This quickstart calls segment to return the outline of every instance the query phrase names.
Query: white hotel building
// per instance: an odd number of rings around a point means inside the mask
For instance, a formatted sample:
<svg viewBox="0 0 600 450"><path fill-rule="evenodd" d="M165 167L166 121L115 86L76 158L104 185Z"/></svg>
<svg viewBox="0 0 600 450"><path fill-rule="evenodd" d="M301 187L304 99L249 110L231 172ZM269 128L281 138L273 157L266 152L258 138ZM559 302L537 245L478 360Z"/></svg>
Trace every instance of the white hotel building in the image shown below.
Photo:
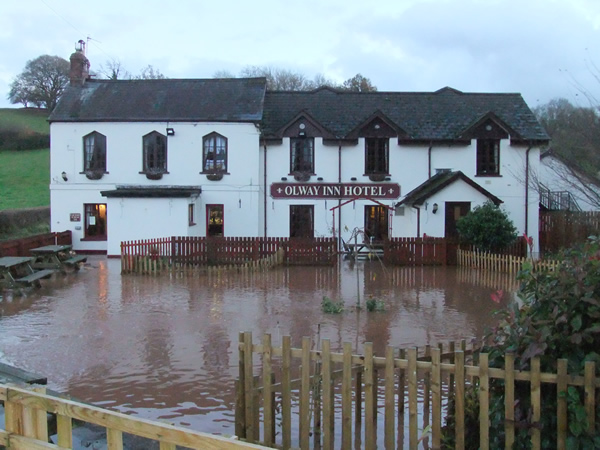
<svg viewBox="0 0 600 450"><path fill-rule="evenodd" d="M539 193L528 187L539 166L540 149L549 138L519 94L463 93L450 88L428 93L384 92L360 93L323 88L308 92L268 92L262 78L244 79L91 80L88 76L89 63L80 49L71 56L71 83L51 116L51 231L72 230L74 250L119 255L121 241L174 236L288 237L301 236L335 236L346 240L356 227L377 241L388 237L455 236L455 221L475 206L490 200L504 207L520 233L537 237Z"/></svg>

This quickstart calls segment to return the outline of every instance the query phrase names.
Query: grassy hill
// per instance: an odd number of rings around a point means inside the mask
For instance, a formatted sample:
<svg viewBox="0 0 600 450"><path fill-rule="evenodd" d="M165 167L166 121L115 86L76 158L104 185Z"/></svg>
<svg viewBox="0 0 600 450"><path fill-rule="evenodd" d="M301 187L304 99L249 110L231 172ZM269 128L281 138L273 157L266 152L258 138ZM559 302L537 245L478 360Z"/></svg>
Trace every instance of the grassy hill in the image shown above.
<svg viewBox="0 0 600 450"><path fill-rule="evenodd" d="M0 108L0 130L8 129L17 131L24 130L45 134L49 134L49 124L47 120L49 113L46 109L20 108L21 109L10 108Z"/></svg>
<svg viewBox="0 0 600 450"><path fill-rule="evenodd" d="M49 148L44 149L26 150L0 150L0 210L45 206L49 206ZM49 135L49 125L47 121L48 112L44 110L30 109L14 109L2 108L0 112L0 132L39 133Z"/></svg>

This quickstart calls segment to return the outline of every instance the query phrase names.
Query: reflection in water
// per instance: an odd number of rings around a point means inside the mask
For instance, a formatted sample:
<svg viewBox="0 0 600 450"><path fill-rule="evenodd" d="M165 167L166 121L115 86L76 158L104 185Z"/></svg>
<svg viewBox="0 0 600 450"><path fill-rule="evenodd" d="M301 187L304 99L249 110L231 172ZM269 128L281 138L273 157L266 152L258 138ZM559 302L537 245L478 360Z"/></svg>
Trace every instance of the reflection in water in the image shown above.
<svg viewBox="0 0 600 450"><path fill-rule="evenodd" d="M79 272L51 280L40 289L20 298L5 297L0 303L0 359L47 376L51 387L85 401L152 419L162 419L203 431L233 434L234 385L238 361L237 344L239 331L252 331L256 343L266 333L271 333L274 345L280 345L282 335L290 335L294 346L299 347L303 336L330 339L333 351L341 351L343 342L352 342L354 352L362 352L364 342L373 342L375 355L383 355L387 345L398 347L433 345L483 336L485 328L493 323L493 311L501 306L491 301L490 294L501 288L509 293L515 290L515 282L508 276L482 274L474 270L451 267L384 267L376 262L342 263L334 268L299 267L278 269L263 273L204 275L194 274L153 277L120 275L120 261L92 256L89 265ZM331 316L321 312L321 302L324 296L345 302L345 312ZM365 305L370 298L384 301L386 311L368 312Z"/></svg>

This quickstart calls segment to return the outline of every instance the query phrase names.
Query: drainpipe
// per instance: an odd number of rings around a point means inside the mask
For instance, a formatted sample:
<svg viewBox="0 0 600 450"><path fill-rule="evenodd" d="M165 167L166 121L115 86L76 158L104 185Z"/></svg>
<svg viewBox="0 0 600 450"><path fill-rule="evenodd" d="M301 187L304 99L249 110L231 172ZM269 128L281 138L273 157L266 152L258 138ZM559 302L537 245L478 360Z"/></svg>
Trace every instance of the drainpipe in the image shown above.
<svg viewBox="0 0 600 450"><path fill-rule="evenodd" d="M341 165L342 146L341 139L338 139L338 183L342 183L342 163ZM338 199L338 250L342 249L341 248L341 211L342 213L341 206L341 199Z"/></svg>
<svg viewBox="0 0 600 450"><path fill-rule="evenodd" d="M527 237L528 235L528 206L529 184L529 153L532 148L531 143L526 150L526 162L525 185L525 219L524 232Z"/></svg>
<svg viewBox="0 0 600 450"><path fill-rule="evenodd" d="M264 160L263 181L264 187L263 191L264 203L263 207L264 211L264 238L267 238L267 149L266 140L263 139L264 156Z"/></svg>
<svg viewBox="0 0 600 450"><path fill-rule="evenodd" d="M430 143L428 150L428 179L431 178L431 162L432 158L431 157L432 153L432 149L433 143L431 140Z"/></svg>
<svg viewBox="0 0 600 450"><path fill-rule="evenodd" d="M414 205L411 206L417 210L417 238L419 238L421 237L420 230L420 218L421 212L420 208Z"/></svg>

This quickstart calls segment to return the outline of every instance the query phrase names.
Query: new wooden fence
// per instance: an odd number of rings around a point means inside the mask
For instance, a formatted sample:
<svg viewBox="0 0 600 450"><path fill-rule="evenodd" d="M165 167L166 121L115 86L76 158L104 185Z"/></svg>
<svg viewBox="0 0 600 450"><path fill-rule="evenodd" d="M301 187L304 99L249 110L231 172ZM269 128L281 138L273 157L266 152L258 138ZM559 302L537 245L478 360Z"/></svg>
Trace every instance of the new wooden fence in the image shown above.
<svg viewBox="0 0 600 450"><path fill-rule="evenodd" d="M529 262L532 266L532 270L536 271L543 270L555 270L561 262L554 260L538 260L508 255L503 255L475 250L470 251L458 249L457 254L457 265L465 267L473 267L479 269L490 271L503 272L516 275L522 268L525 262Z"/></svg>
<svg viewBox="0 0 600 450"><path fill-rule="evenodd" d="M63 231L65 232L47 233L24 238L5 241L0 242L0 257L9 256L30 256L29 250L33 248L49 245L72 245L72 240L71 231Z"/></svg>
<svg viewBox="0 0 600 450"><path fill-rule="evenodd" d="M582 211L545 211L540 213L539 228L540 250L541 254L555 253L562 249L570 247L576 244L580 244L585 242L589 236L600 234L600 212L596 211L580 212Z"/></svg>
<svg viewBox="0 0 600 450"><path fill-rule="evenodd" d="M3 385L0 385L0 400L4 402L5 410L5 429L0 431L0 445L8 449L73 449L73 420L96 425L106 428L107 444L109 449L123 449L123 433L145 438L159 444L161 450L175 450L177 446L196 449L256 449L264 447L169 425L164 423L150 421L44 394L44 387L34 388L38 391ZM57 445L49 443L47 412L56 416L57 430Z"/></svg>
<svg viewBox="0 0 600 450"><path fill-rule="evenodd" d="M512 448L515 434L515 381L529 383L533 423L539 420L543 401L541 397L542 385L554 385L558 392L565 392L569 386L577 386L585 390L585 408L590 419L588 431L593 432L597 426L594 421L600 379L595 376L595 362L586 363L584 376L567 374L567 360L558 360L558 373L541 373L539 358L532 359L531 371L514 370L514 356L506 353L504 368L489 368L487 354L477 354L477 365L467 358L467 352L460 350L445 355L442 348L430 348L425 358L419 358L415 347L404 351L388 347L383 357L374 355L372 344L366 342L363 355L353 354L351 343L344 343L342 352L333 352L329 340L318 342L320 350L314 350L311 338L303 338L301 348L291 348L290 337L284 337L280 347L273 347L270 335L264 335L261 344L254 344L251 333L240 334L239 351L239 375L236 406L236 434L251 442L261 442L267 446L311 448L416 448L420 445L437 449L441 446L443 420L449 404L454 404L456 449L464 449L467 431L465 421L465 388L475 381L479 386L479 422L480 448L484 450L489 446L490 410L489 387L493 379L503 380L505 417L504 427L506 448ZM568 426L566 396L559 396L556 418L559 448L565 448ZM540 449L542 430L534 426L530 429L532 449Z"/></svg>
<svg viewBox="0 0 600 450"><path fill-rule="evenodd" d="M334 265L337 260L336 240L332 238L298 239L277 238L173 237L169 238L121 242L121 251L122 273L157 273L169 270L185 270L191 268L208 270L212 267L227 267L233 270L260 270L281 264L290 265Z"/></svg>
<svg viewBox="0 0 600 450"><path fill-rule="evenodd" d="M384 262L389 264L400 265L446 265L448 261L447 253L450 243L445 238L427 237L422 238L390 238L384 242Z"/></svg>

